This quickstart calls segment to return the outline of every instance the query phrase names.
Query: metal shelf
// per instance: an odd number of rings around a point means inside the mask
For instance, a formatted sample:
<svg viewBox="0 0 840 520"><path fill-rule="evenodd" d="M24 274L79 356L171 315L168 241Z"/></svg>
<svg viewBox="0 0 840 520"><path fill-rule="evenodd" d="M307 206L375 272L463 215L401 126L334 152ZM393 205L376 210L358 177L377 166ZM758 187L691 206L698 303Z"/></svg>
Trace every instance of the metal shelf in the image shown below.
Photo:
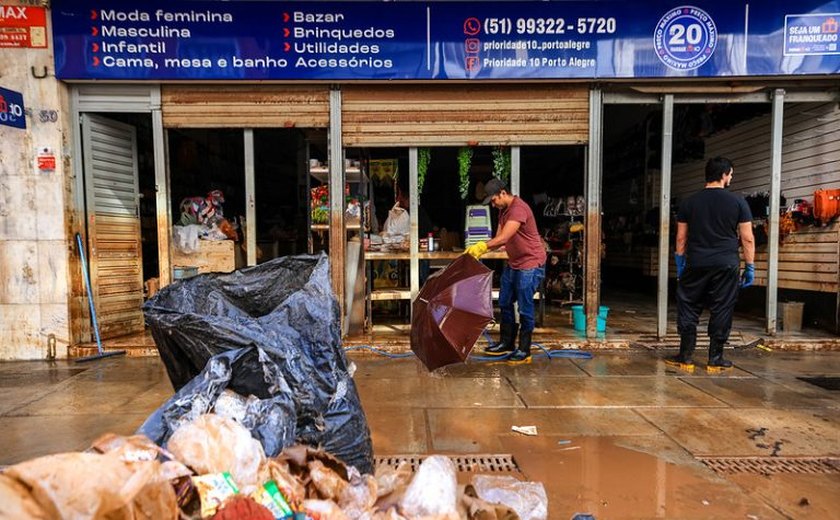
<svg viewBox="0 0 840 520"><path fill-rule="evenodd" d="M360 183L364 177L366 179L359 168L347 168L345 171L345 181L349 183ZM310 175L322 183L327 183L329 178L329 169L325 167L319 168L310 168Z"/></svg>
<svg viewBox="0 0 840 520"><path fill-rule="evenodd" d="M394 289L378 289L371 292L370 297L370 301L381 301L404 300L409 300L411 296L410 290L402 288L396 288Z"/></svg>

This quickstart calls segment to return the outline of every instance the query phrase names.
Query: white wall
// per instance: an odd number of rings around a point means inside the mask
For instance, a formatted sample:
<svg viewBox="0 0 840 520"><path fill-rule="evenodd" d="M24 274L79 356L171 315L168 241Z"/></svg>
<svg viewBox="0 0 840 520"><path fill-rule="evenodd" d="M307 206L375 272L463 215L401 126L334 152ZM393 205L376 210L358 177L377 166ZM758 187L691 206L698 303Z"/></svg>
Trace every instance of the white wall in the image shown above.
<svg viewBox="0 0 840 520"><path fill-rule="evenodd" d="M69 158L66 154L68 142L65 138L69 114L66 89L54 78L52 40L48 49L0 48L0 86L23 94L24 105L27 111L25 130L0 125L0 359L42 359L46 357L47 338L52 334L56 337L58 357L66 356L66 346L70 336L68 313L69 291L68 257L72 249L65 217L69 191ZM48 174L37 174L34 164L36 147L51 147L57 156L56 170ZM40 80L32 76L30 65L41 75L45 66L49 76ZM50 121L51 110L57 115L57 122ZM41 120L41 111L47 111L45 120Z"/></svg>

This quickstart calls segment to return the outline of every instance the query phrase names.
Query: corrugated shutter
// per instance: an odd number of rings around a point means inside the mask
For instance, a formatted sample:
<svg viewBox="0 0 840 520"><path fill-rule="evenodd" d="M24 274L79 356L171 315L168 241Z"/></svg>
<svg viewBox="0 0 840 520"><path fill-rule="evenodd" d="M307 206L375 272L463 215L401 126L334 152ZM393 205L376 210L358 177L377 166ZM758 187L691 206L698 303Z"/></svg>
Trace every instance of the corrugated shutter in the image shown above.
<svg viewBox="0 0 840 520"><path fill-rule="evenodd" d="M79 112L150 112L159 98L159 85L92 84L80 84L74 86L75 91L76 105Z"/></svg>
<svg viewBox="0 0 840 520"><path fill-rule="evenodd" d="M781 192L789 203L798 198L812 201L815 189L836 187L840 181L840 109L836 103L816 104L797 103L786 105L784 111ZM831 227L805 226L783 239L779 252L779 288L797 289L837 293L840 258L838 251L838 224ZM706 140L705 157L726 156L735 163L735 172L731 189L742 194L769 191L771 165L770 136L770 116L766 115L739 124ZM703 160L673 166L673 197L682 199L703 187ZM756 255L756 285L767 285L767 247L759 246Z"/></svg>
<svg viewBox="0 0 840 520"><path fill-rule="evenodd" d="M231 127L239 128L284 127L327 128L329 121L329 90L327 86L251 85L243 86L206 85L198 86L176 85L163 85L161 100L164 127L216 128Z"/></svg>
<svg viewBox="0 0 840 520"><path fill-rule="evenodd" d="M141 308L143 301L142 256L140 221L138 215L138 176L136 131L133 127L95 115L82 114L86 192L88 211L88 240L92 289L102 339L143 331L144 320Z"/></svg>
<svg viewBox="0 0 840 520"><path fill-rule="evenodd" d="M586 143L588 139L588 90L586 86L504 85L458 85L355 85L342 87L342 120L343 142L345 146L455 146L469 144L508 144L512 145L577 144Z"/></svg>

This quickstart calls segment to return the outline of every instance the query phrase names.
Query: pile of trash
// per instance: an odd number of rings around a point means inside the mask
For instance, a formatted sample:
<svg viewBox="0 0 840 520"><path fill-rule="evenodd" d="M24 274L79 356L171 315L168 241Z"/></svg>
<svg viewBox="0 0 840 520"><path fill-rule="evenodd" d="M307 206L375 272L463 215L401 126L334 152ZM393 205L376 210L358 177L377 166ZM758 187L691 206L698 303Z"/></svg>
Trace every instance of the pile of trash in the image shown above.
<svg viewBox="0 0 840 520"><path fill-rule="evenodd" d="M159 408L138 431L162 446L180 425L206 413L228 410L227 415L245 425L270 456L278 455L283 448L296 443L320 447L363 472L372 473L373 455L367 422L341 343L339 332L339 308L330 284L328 257L323 254L282 257L228 274L202 274L165 287L144 305L145 317L176 394Z"/></svg>
<svg viewBox="0 0 840 520"><path fill-rule="evenodd" d="M208 413L176 429L163 449L141 434L128 437L107 434L96 440L87 452L50 455L18 464L0 473L0 518L141 519L213 518L219 520L242 519L338 520L463 519L546 519L546 495L540 484L522 483L510 477L475 476L471 485L458 486L455 464L445 456L431 456L422 463L414 475L407 463L396 468L380 466L374 474L363 474L324 451L301 445L288 446L277 457L267 457L260 443L238 421Z"/></svg>
<svg viewBox="0 0 840 520"><path fill-rule="evenodd" d="M331 288L326 255L284 257L228 274L204 274L166 286L144 305L145 316L176 393L147 419L134 437L105 434L87 452L50 455L11 466L0 473L0 518L153 519L380 520L423 519L539 520L547 518L547 499L542 485L504 477L475 476L468 486L459 486L455 464L446 456L430 456L414 472L408 465L374 468L369 427L340 342L337 302Z"/></svg>

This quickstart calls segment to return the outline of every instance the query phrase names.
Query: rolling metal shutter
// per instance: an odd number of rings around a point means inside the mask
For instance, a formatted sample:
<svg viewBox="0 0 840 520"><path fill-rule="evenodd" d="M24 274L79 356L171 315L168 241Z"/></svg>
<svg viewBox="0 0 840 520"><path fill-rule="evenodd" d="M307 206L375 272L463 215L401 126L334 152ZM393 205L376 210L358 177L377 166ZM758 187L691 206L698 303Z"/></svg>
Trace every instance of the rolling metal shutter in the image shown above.
<svg viewBox="0 0 840 520"><path fill-rule="evenodd" d="M325 86L250 85L246 86L208 85L196 86L178 85L163 85L161 101L164 128L222 128L226 127L243 128L275 128L284 127L327 128L329 121L329 88Z"/></svg>
<svg viewBox="0 0 840 520"><path fill-rule="evenodd" d="M102 338L109 338L144 331L144 319L141 307L143 303L142 256L138 188L137 141L135 128L100 116L82 114L82 125L88 217L88 241L92 289Z"/></svg>
<svg viewBox="0 0 840 520"><path fill-rule="evenodd" d="M425 85L352 85L342 87L342 126L344 146L433 146L488 145L496 144L509 145L581 144L588 142L589 110L587 86L525 85Z"/></svg>

